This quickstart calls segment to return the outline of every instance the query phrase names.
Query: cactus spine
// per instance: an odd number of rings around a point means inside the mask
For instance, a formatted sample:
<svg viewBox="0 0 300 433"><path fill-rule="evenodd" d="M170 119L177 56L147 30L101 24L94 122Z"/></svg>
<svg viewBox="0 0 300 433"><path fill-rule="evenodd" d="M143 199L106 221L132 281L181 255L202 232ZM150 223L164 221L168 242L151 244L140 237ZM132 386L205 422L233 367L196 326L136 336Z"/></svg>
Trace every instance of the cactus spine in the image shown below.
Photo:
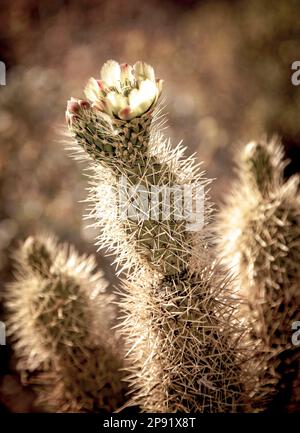
<svg viewBox="0 0 300 433"><path fill-rule="evenodd" d="M92 80L86 91L88 101L70 99L66 115L72 136L79 146L79 157L89 156L92 173L90 214L101 229L99 243L115 253L120 270L127 271L123 287L125 294L121 303L124 315L122 326L128 349L128 379L134 391L133 402L139 404L144 411L163 412L189 411L216 412L237 411L244 402L243 392L246 375L242 377L241 370L244 355L239 346L242 333L239 324L234 318L234 307L227 277L213 260L207 226L195 232L188 229L188 223L197 224L186 216L180 219L175 217L177 199L168 207L169 217L164 219L152 216L161 212L163 205L152 200L157 188L168 189L186 185L191 192L208 185L193 158L182 159L183 149L179 146L173 150L168 141L164 139L159 130L162 119L160 108L155 105L161 89L161 80L155 80L153 68L139 61L133 68L110 61L102 68L102 80ZM137 187L149 195L150 219L138 198ZM125 211L134 210L132 217L123 210L124 202L120 197L120 190L125 197ZM209 203L206 199L205 224L209 218ZM124 180L127 186L125 190L121 187Z"/></svg>
<svg viewBox="0 0 300 433"><path fill-rule="evenodd" d="M251 337L256 360L257 384L253 398L259 409L285 411L296 407L299 411L300 395L296 396L293 386L299 375L300 352L298 347L292 344L293 323L300 320L299 304L300 300L300 271L299 267L300 253L300 215L299 176L294 176L284 183L283 170L286 164L283 158L283 149L278 140L264 140L247 144L240 155L237 166L238 178L221 213L219 223L220 249L224 262L234 271L240 292L246 297L247 306L242 312L252 326L252 333Z"/></svg>
<svg viewBox="0 0 300 433"><path fill-rule="evenodd" d="M29 238L22 244L16 254L16 280L8 288L6 301L9 313L8 329L12 335L17 356L19 360L18 366L24 381L35 385L38 397L37 403L52 411L59 412L84 412L104 410L113 411L123 404L124 390L119 369L122 365L114 338L108 332L114 312L111 305L113 297L105 293L107 284L100 272L95 272L95 259L91 256L79 256L73 247L58 244L54 238L39 236Z"/></svg>

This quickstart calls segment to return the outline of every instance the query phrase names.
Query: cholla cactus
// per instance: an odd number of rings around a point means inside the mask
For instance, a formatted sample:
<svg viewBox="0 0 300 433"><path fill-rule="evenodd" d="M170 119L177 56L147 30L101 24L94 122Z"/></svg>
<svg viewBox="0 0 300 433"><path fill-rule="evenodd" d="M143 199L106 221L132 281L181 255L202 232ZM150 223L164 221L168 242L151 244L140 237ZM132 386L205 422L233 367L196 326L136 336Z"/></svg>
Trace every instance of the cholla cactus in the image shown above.
<svg viewBox="0 0 300 433"><path fill-rule="evenodd" d="M260 409L275 410L286 410L290 404L299 408L300 400L299 396L294 395L293 384L299 374L300 350L292 344L293 322L300 320L299 304L300 300L300 270L299 266L300 254L300 199L298 191L299 177L295 176L284 183L283 170L286 164L283 159L283 148L277 140L249 143L242 151L238 163L238 177L227 203L222 210L220 217L219 231L220 235L220 249L224 262L234 271L239 289L248 301L248 307L242 311L244 317L250 321L253 329L252 334L253 352L256 356L256 369L258 381L255 393L253 397Z"/></svg>
<svg viewBox="0 0 300 433"><path fill-rule="evenodd" d="M71 99L68 103L66 117L72 135L79 146L79 158L88 154L92 170L91 201L91 215L102 230L98 242L116 254L116 261L120 268L127 271L127 280L124 284L125 293L121 305L125 313L122 328L128 347L129 380L134 390L133 402L139 404L144 411L168 412L183 411L222 412L238 410L244 402L243 383L248 377L241 375L242 352L240 348L241 329L235 319L232 298L227 279L211 257L208 229L202 226L198 213L188 212L180 215L181 196L176 196L176 191L187 188L191 202L197 204L197 195L207 184L192 158L182 159L183 149L179 146L173 150L158 130L163 120L157 100L161 91L162 80L157 80L151 66L138 62L133 67L109 61L102 68L100 81L91 79L86 90L87 101ZM165 207L165 202L156 198L159 189L165 198L172 189L176 198ZM204 221L208 221L211 207L206 199ZM168 217L161 218L165 210Z"/></svg>
<svg viewBox="0 0 300 433"><path fill-rule="evenodd" d="M123 402L125 386L121 384L121 376L119 369L122 365L115 341L109 331L114 312L111 305L113 297L105 293L107 284L100 272L95 272L95 262L92 256L79 256L73 248L66 245L60 246L54 239L47 237L30 237L21 246L15 255L17 266L16 281L9 286L7 294L7 306L9 311L8 330L12 336L16 353L19 359L18 366L24 381L37 385L38 403L53 411L64 412L79 412L103 410L115 411Z"/></svg>

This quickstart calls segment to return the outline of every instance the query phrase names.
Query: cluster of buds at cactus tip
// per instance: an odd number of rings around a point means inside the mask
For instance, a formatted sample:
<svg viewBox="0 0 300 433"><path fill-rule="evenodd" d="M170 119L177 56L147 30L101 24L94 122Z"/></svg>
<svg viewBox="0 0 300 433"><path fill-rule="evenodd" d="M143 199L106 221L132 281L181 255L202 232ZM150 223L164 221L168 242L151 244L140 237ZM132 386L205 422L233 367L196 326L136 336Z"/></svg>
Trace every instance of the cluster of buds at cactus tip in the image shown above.
<svg viewBox="0 0 300 433"><path fill-rule="evenodd" d="M10 284L7 291L6 302L9 311L8 329L11 334L18 360L17 367L24 383L35 386L37 397L36 403L50 411L59 412L87 412L103 410L114 411L124 403L125 388L120 371L122 363L117 341L109 329L114 316L114 310L112 306L113 296L105 293L107 284L101 272L95 272L95 259L91 256L79 256L73 247L58 244L52 236L29 237L20 247L15 254L16 264L16 281Z"/></svg>
<svg viewBox="0 0 300 433"><path fill-rule="evenodd" d="M299 179L298 174L284 182L284 171L285 165L283 147L277 139L268 140L263 139L258 142L251 142L241 150L237 163L237 179L220 214L219 223L220 252L224 262L234 273L237 289L247 299L246 307L241 310L243 317L251 323L252 332L250 336L252 342L257 381L252 398L258 410L281 411L300 410L300 396L296 395L300 369L300 347L293 344L292 338L294 326L300 319L299 303L300 299L300 270L299 266L300 254L300 210Z"/></svg>
<svg viewBox="0 0 300 433"><path fill-rule="evenodd" d="M244 403L244 384L248 376L241 371L244 353L240 346L242 331L234 316L234 307L228 279L216 262L211 249L208 222L211 211L206 189L209 182L200 171L200 166L193 157L183 158L184 148L179 144L174 150L161 132L164 116L158 101L162 87L162 80L156 79L153 67L139 61L132 67L126 64L121 65L111 60L102 67L100 80L91 79L85 90L87 100L71 99L68 104L66 117L74 143L75 157L88 159L91 168L90 213L100 231L99 244L115 255L115 261L126 277L123 286L121 306L124 312L122 328L128 350L129 381L134 391L132 403L139 404L143 411L164 412L189 411L212 412L224 412L237 411ZM182 197L168 204L168 217L162 219L161 212L165 204L152 198L157 192L172 191L178 187L189 190L191 203L197 204L197 191L204 191L202 198L205 204L200 224L196 214L191 216L191 212L175 215ZM147 204L149 213L138 200L140 190L148 194ZM125 212L121 195L125 197L125 208L134 208L133 217ZM120 180L125 180L128 187L120 196Z"/></svg>

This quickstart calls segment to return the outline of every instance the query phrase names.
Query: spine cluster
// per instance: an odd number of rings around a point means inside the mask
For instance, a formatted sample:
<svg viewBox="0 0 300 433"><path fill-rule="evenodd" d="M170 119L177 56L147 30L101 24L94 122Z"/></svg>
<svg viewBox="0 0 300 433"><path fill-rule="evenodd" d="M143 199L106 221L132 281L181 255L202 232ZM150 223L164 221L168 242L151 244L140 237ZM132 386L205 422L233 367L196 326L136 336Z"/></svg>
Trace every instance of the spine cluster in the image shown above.
<svg viewBox="0 0 300 433"><path fill-rule="evenodd" d="M298 380L300 356L299 346L293 344L292 337L295 322L300 320L299 304L300 300L300 211L299 176L295 176L284 182L284 170L286 163L283 158L283 148L276 139L250 143L242 150L237 163L237 179L226 204L221 212L219 224L220 249L223 260L234 273L239 292L246 298L247 304L241 312L245 320L250 321L252 332L249 338L252 342L257 375L257 384L252 398L259 410L282 411L299 409L300 399L295 386Z"/></svg>
<svg viewBox="0 0 300 433"><path fill-rule="evenodd" d="M122 377L119 369L123 366L116 339L112 335L110 329L114 315L112 305L113 297L104 292L107 286L101 272L95 271L95 261L93 257L79 256L73 247L58 244L53 238L39 236L29 238L22 244L15 255L16 267L16 281L10 285L5 298L9 313L8 325L18 359L18 367L24 382L35 385L38 398L36 403L54 412L86 412L104 410L113 411L123 404L125 388L121 381Z"/></svg>

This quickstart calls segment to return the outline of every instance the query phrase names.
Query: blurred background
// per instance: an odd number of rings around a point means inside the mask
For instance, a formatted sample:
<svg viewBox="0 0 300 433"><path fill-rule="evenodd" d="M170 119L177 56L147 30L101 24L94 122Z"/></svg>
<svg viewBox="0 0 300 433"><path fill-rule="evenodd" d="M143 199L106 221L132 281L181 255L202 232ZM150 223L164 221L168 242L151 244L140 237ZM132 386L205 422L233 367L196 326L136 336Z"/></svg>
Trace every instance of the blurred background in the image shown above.
<svg viewBox="0 0 300 433"><path fill-rule="evenodd" d="M68 157L62 142L66 100L72 95L81 98L83 87L90 76L98 76L102 64L108 59L131 63L141 59L153 65L158 76L165 80L164 88L170 128L166 131L175 143L182 139L187 147L187 155L196 151L209 177L214 179L211 194L218 208L233 176L233 160L237 147L266 133L280 135L285 146L287 156L291 161L286 170L287 177L300 168L300 88L291 84L291 64L300 59L300 0L248 0L244 1L150 0L143 2L139 0L83 0L75 2L59 0L0 0L0 60L7 64L6 85L0 87L0 298L5 284L12 279L11 252L20 239L44 229L52 231L62 240L68 240L75 244L81 252L95 252L94 242L95 232L86 228L82 219L87 182L80 165ZM32 390L23 388L15 371L15 360L8 342L6 346L0 346L0 411L24 412L40 410L33 405ZM109 260L99 255L98 259L112 285L117 282ZM5 317L3 307L0 311L0 319Z"/></svg>

